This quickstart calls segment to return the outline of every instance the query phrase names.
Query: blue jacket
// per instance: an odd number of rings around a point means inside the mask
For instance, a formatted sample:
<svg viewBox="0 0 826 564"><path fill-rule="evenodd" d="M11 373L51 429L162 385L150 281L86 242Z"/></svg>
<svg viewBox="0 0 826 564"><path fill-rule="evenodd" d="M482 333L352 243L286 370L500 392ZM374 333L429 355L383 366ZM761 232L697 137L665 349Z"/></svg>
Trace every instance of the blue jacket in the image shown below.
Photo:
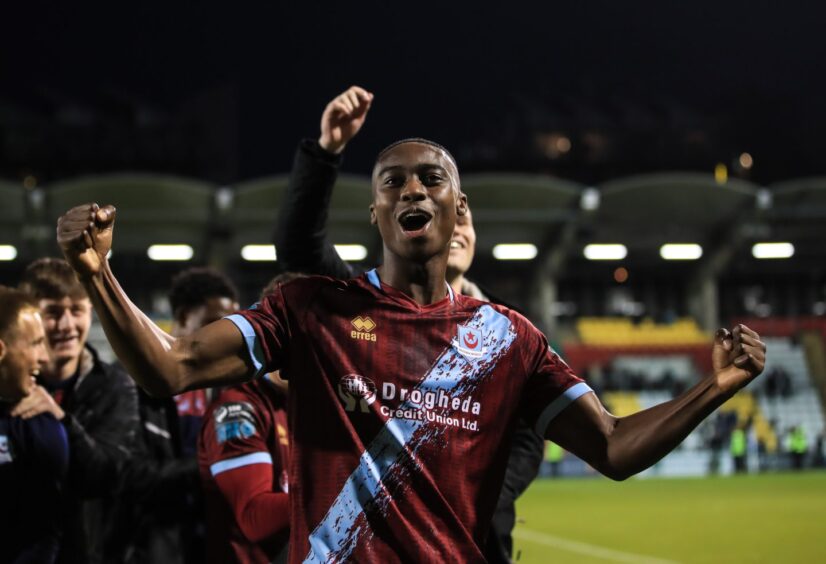
<svg viewBox="0 0 826 564"><path fill-rule="evenodd" d="M61 512L69 455L67 435L63 426L50 414L42 414L27 420L9 415L11 405L0 402L0 502L2 506L0 513L0 528L3 540L0 544L0 563L52 563L57 556L60 544L61 526Z"/></svg>

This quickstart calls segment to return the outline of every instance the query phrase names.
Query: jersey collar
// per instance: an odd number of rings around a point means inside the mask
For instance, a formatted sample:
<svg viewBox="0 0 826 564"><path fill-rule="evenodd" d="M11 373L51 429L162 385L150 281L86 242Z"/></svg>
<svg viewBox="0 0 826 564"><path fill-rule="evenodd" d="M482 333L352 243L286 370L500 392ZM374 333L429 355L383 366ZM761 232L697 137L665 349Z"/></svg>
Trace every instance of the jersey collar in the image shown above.
<svg viewBox="0 0 826 564"><path fill-rule="evenodd" d="M369 282L375 287L381 291L383 291L380 279L376 269L375 268L366 272L365 274ZM455 295L453 290L451 286L445 281L446 286L448 295L450 299L451 304L455 302Z"/></svg>

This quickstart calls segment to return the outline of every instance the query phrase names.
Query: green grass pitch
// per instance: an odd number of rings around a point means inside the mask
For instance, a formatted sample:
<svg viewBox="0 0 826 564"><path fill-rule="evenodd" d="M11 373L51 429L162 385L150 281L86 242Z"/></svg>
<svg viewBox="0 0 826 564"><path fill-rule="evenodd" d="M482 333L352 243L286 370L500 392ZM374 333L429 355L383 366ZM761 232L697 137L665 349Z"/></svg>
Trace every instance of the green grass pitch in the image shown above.
<svg viewBox="0 0 826 564"><path fill-rule="evenodd" d="M826 472L795 473L698 479L640 479L617 483L604 479L538 479L517 503L514 556L520 564L572 562L581 563L638 562L646 564L763 562L794 563L826 562Z"/></svg>

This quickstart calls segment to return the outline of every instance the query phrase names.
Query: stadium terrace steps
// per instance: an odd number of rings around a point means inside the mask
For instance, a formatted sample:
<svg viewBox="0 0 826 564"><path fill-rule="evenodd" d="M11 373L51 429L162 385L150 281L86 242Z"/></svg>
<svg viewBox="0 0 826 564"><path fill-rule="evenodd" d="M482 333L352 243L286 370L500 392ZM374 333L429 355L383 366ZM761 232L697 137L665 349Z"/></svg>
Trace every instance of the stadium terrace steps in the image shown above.
<svg viewBox="0 0 826 564"><path fill-rule="evenodd" d="M685 317L670 324L657 324L648 318L636 323L632 319L615 317L601 318L585 317L578 320L576 327L580 342L566 343L563 348L565 359L576 373L585 374L590 366L597 365L604 366L626 356L632 358L621 362L637 365L639 359L657 357L662 359L662 367L651 368L651 371L659 372L658 377L664 372L668 363L673 363L672 367L679 375L688 372L695 375L708 373L711 367L708 349L712 336L701 331L694 320ZM679 361L673 357L683 357Z"/></svg>
<svg viewBox="0 0 826 564"><path fill-rule="evenodd" d="M821 405L812 388L808 390L800 391L788 398L761 398L760 403L761 409L769 419L775 422L775 427L780 436L785 436L792 427L801 425L811 444L818 435L824 431L824 413Z"/></svg>
<svg viewBox="0 0 826 564"><path fill-rule="evenodd" d="M648 317L637 323L628 318L622 317L592 318L584 317L578 320L577 329L582 343L587 345L604 346L665 346L707 344L711 341L712 336L702 331L694 320L690 318L681 318L669 324L657 324Z"/></svg>
<svg viewBox="0 0 826 564"><path fill-rule="evenodd" d="M690 356L686 355L672 355L652 356L624 355L616 358L613 363L612 368L619 371L623 370L642 374L648 382L662 378L665 374L669 374L676 379L682 381L695 381L697 377L697 371Z"/></svg>
<svg viewBox="0 0 826 564"><path fill-rule="evenodd" d="M765 390L767 377L774 369L781 368L788 374L791 384L790 396L783 396L779 394L770 397L764 393L760 400L761 409L770 420L775 421L775 431L783 437L793 426L801 425L809 438L813 439L824 430L824 411L810 373L804 349L791 338L773 337L762 338L767 346L767 360L761 389Z"/></svg>
<svg viewBox="0 0 826 564"><path fill-rule="evenodd" d="M576 374L586 375L591 367L595 365L604 367L624 357L648 358L679 357L689 358L695 374L705 375L711 373L710 341L702 344L690 345L634 346L600 346L572 343L565 344L562 350L563 357Z"/></svg>

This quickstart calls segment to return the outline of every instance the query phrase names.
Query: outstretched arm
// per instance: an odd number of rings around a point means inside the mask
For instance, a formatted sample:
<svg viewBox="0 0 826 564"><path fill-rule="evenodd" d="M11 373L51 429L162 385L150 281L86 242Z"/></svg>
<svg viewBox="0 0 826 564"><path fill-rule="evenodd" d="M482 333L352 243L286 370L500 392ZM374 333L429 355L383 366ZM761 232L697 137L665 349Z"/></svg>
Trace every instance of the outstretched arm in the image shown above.
<svg viewBox="0 0 826 564"><path fill-rule="evenodd" d="M701 421L762 372L765 361L765 345L761 342L758 334L743 325L738 325L732 332L722 329L717 332L712 352L714 373L675 399L626 417L618 418L607 412L593 393L582 396L556 417L547 428L546 437L572 452L612 479L622 480L651 466L675 448Z"/></svg>
<svg viewBox="0 0 826 564"><path fill-rule="evenodd" d="M332 276L338 278L348 278L354 275L352 268L340 258L327 237L327 222L331 195L337 176L343 149L362 127L372 102L372 94L357 86L353 86L335 98L326 106L321 119L321 133L318 141L306 140L302 141L296 154L287 190L280 207L274 238L279 260L286 270Z"/></svg>
<svg viewBox="0 0 826 564"><path fill-rule="evenodd" d="M96 204L85 204L71 209L59 219L57 231L58 242L67 260L86 289L111 346L132 377L151 395L173 395L189 389L242 380L252 373L242 335L230 321L222 320L209 325L186 338L176 339L165 333L129 300L111 270L106 256L111 248L115 211L111 205L101 208Z"/></svg>

